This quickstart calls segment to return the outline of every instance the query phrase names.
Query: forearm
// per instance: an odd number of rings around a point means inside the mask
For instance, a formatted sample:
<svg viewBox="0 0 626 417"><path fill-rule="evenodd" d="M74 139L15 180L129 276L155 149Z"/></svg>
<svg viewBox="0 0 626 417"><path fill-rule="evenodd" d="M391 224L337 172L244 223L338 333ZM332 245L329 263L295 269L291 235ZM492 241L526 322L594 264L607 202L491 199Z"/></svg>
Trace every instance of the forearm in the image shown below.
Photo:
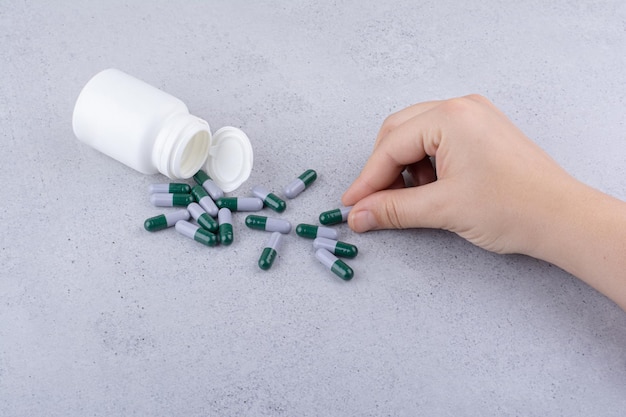
<svg viewBox="0 0 626 417"><path fill-rule="evenodd" d="M456 233L482 248L500 253L521 253L548 261L575 275L613 300L626 311L626 203L599 192L575 180L512 123L509 119L484 97L474 95L450 100L419 103L388 117L380 130L373 152L359 176L343 196L343 204L354 206L348 219L350 227L359 232L390 228L442 228ZM419 186L406 188L397 187L402 170L407 167ZM418 165L428 156L436 158L436 181L420 180L428 169L432 170L430 163Z"/></svg>
<svg viewBox="0 0 626 417"><path fill-rule="evenodd" d="M552 212L549 216L551 224L547 225L540 241L529 254L552 263L573 274L617 303L622 309L626 310L626 203L604 194L575 180L558 191L560 195L556 206L551 207Z"/></svg>

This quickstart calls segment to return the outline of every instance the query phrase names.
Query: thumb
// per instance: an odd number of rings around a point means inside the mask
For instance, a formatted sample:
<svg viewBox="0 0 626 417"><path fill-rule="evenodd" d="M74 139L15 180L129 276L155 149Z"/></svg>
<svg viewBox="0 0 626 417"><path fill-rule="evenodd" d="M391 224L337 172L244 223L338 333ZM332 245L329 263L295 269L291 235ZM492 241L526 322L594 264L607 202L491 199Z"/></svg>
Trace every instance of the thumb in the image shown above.
<svg viewBox="0 0 626 417"><path fill-rule="evenodd" d="M359 233L379 229L434 228L446 228L451 194L448 190L449 186L443 179L432 183L416 187L379 191L364 198L354 205L349 215L348 220L350 228Z"/></svg>

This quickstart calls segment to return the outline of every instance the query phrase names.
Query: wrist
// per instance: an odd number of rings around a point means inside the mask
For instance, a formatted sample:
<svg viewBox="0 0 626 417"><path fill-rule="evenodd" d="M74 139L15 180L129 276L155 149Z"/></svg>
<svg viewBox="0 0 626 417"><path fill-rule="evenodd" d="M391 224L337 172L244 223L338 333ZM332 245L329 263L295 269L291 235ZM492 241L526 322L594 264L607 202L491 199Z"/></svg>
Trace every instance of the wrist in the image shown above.
<svg viewBox="0 0 626 417"><path fill-rule="evenodd" d="M626 203L612 197L572 179L568 184L563 184L554 192L552 200L547 206L549 211L544 210L545 218L541 225L540 237L529 249L528 254L554 264L584 281L619 304L622 308L626 309Z"/></svg>

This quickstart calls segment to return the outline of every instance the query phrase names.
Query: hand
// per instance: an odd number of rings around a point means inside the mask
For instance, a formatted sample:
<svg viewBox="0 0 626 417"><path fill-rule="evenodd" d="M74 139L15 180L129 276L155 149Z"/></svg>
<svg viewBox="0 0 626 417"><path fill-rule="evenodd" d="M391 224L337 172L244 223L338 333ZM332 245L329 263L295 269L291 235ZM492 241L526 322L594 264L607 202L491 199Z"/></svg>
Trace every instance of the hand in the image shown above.
<svg viewBox="0 0 626 417"><path fill-rule="evenodd" d="M449 100L417 104L390 116L384 123L376 140L373 152L359 176L344 194L342 201L345 206L354 205L347 222L354 231L363 232L374 229L427 227L449 230L488 250L500 253L522 253L551 262L578 277L626 309L626 203L586 186L569 175L520 131L487 99L477 95ZM401 175L405 168L418 186L405 188ZM434 157L436 161L436 178L431 164L426 157Z"/></svg>
<svg viewBox="0 0 626 417"><path fill-rule="evenodd" d="M503 253L531 253L543 230L542 225L551 220L559 202L554 202L555 193L559 194L577 182L557 165L552 159L518 129L488 99L474 95L461 98L417 104L392 115L384 122L376 140L373 152L359 176L343 195L342 202L346 205L354 205L348 220L350 227L358 233L374 229L427 227L449 230L488 250ZM406 169L417 186L405 188L401 173ZM434 157L436 162L436 178L432 165L427 157Z"/></svg>

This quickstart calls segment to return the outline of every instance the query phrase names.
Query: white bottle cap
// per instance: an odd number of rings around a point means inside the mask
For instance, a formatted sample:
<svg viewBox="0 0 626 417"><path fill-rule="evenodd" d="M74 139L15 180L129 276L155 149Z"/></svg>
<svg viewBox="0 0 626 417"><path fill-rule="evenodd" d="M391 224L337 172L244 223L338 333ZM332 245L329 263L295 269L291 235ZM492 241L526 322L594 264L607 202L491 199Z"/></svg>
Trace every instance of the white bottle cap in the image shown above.
<svg viewBox="0 0 626 417"><path fill-rule="evenodd" d="M251 144L247 135L242 131L234 127L227 126L221 128L213 135L206 163L206 172L217 185L225 192L230 192L236 189L249 178L253 164L253 153Z"/></svg>

